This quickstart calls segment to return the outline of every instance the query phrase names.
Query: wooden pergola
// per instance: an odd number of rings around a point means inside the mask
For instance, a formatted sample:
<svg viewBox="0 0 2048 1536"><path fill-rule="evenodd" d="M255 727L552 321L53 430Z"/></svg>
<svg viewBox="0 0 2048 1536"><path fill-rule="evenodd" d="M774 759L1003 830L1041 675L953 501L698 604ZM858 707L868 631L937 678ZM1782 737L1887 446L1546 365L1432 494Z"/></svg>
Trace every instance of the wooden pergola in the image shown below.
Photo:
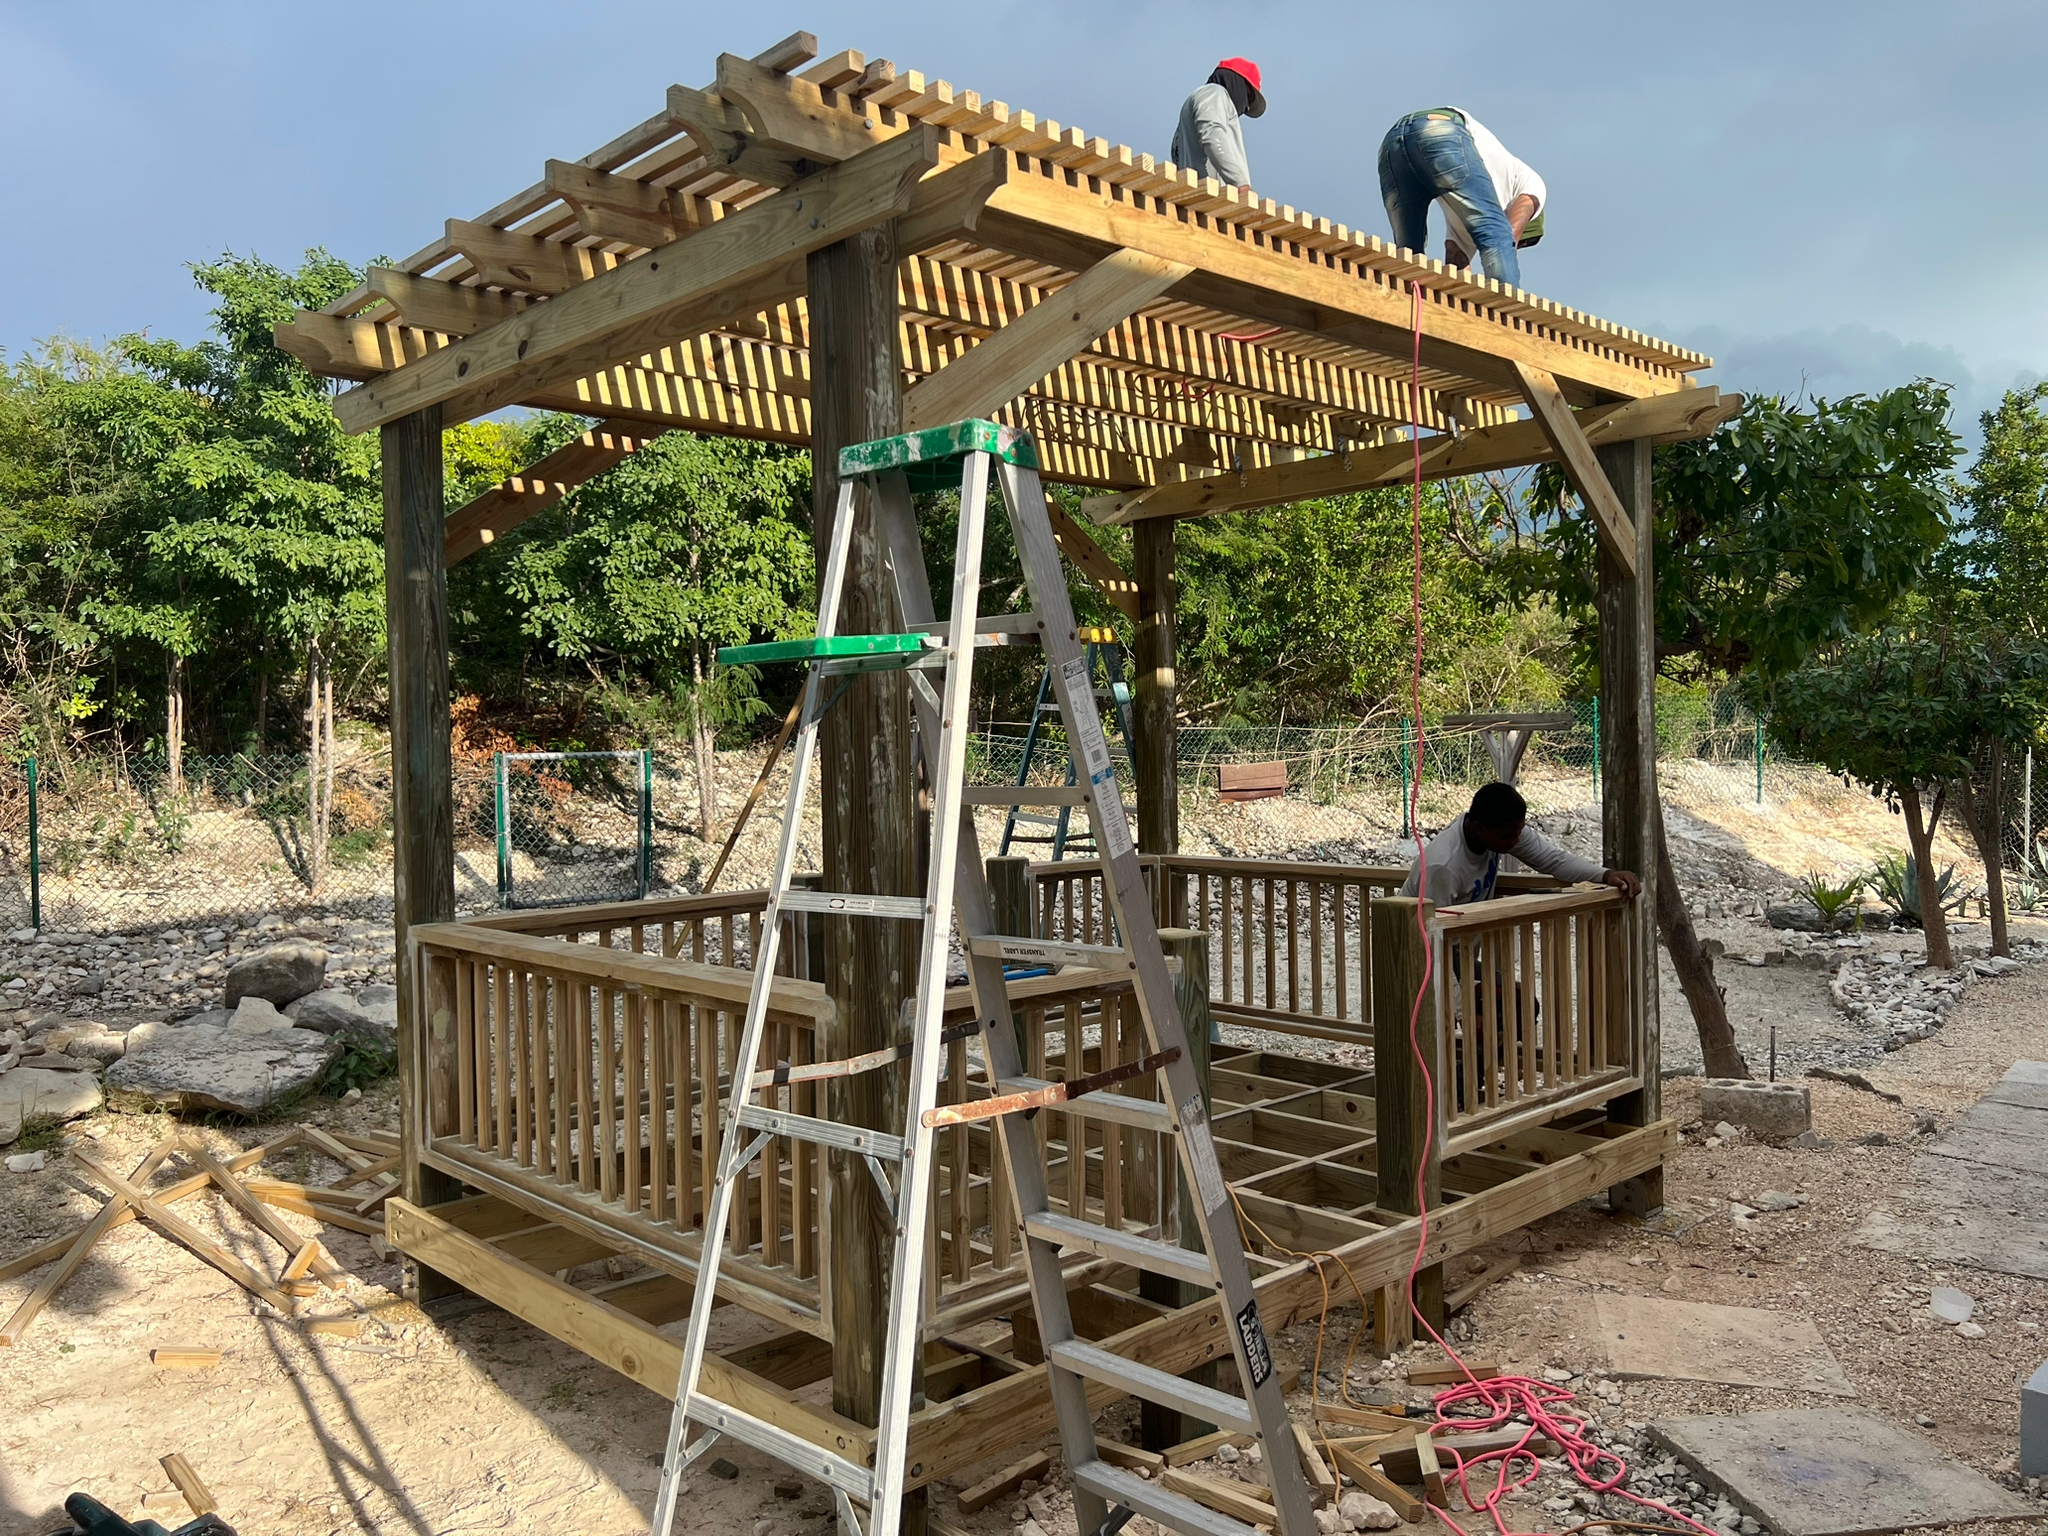
<svg viewBox="0 0 2048 1536"><path fill-rule="evenodd" d="M1599 532L1605 861L1655 879L1650 448L1714 430L1741 402L1693 381L1710 359L1068 128L854 51L823 59L804 33L753 59L724 54L706 88L673 86L655 114L579 160L549 160L541 181L442 234L336 303L277 328L277 341L319 374L358 382L335 400L344 425L383 437L408 1208L455 1201L461 1181L420 1153L420 1133L455 1080L456 1008L409 972L408 930L454 918L445 570L672 428L810 445L821 549L840 446L973 415L1031 431L1050 480L1092 488L1088 518L1134 529L1127 570L1076 520L1056 513L1063 553L1137 623L1136 783L1142 850L1175 854L1173 541L1175 521L1406 481L1417 465L1431 479L1558 461ZM902 677L864 676L826 722L821 752L827 888L899 895L916 891L913 747ZM592 430L451 515L442 497L442 429L513 404L596 417ZM910 965L909 939L852 938L829 927L821 947L831 1054L844 1057L891 1043ZM834 1169L833 1337L872 1338L886 1272L886 1217L863 1173ZM858 506L846 631L893 629L882 554ZM1654 984L1630 1093L1606 1106L1614 1126L1659 1123ZM880 1363L844 1348L833 1359L838 1411L859 1417ZM886 1074L869 1074L833 1105L841 1119L885 1122ZM1639 1212L1661 1205L1661 1165L1635 1170L1614 1197ZM1643 974L1654 977L1654 922L1631 925Z"/></svg>

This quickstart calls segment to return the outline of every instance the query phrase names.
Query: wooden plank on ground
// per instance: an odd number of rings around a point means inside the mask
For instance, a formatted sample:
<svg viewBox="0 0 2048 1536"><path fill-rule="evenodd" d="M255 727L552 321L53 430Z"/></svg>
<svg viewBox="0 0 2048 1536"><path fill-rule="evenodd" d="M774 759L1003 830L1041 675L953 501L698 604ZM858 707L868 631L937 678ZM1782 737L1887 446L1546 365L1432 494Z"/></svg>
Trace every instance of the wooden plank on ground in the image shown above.
<svg viewBox="0 0 2048 1536"><path fill-rule="evenodd" d="M1178 1467L1213 1457L1226 1443L1242 1447L1252 1443L1250 1437L1230 1430L1217 1430L1167 1448L1161 1455L1166 1467Z"/></svg>
<svg viewBox="0 0 2048 1536"><path fill-rule="evenodd" d="M958 1497L958 1504L962 1514L973 1514L1015 1489L1027 1479L1042 1479L1050 1469L1052 1458L1049 1452L1040 1451L1009 1465L961 1492Z"/></svg>
<svg viewBox="0 0 2048 1536"><path fill-rule="evenodd" d="M1277 1520L1277 1513L1269 1491L1257 1485L1194 1473L1169 1467L1159 1478L1161 1487L1190 1498L1217 1512L1251 1525L1272 1528Z"/></svg>
<svg viewBox="0 0 2048 1536"><path fill-rule="evenodd" d="M160 1458L160 1466L176 1488L195 1517L201 1517L218 1509L217 1501L182 1453L172 1453Z"/></svg>
<svg viewBox="0 0 2048 1536"><path fill-rule="evenodd" d="M1517 1447L1527 1437L1531 1453L1542 1458L1556 1454L1555 1444L1544 1436L1532 1436L1526 1428L1512 1427L1446 1435L1432 1439L1430 1447L1438 1465L1448 1460L1444 1452L1451 1449L1467 1459ZM1417 1436L1411 1435L1379 1446L1376 1457L1382 1471L1388 1476L1402 1482L1424 1481L1425 1470L1417 1452Z"/></svg>
<svg viewBox="0 0 2048 1536"><path fill-rule="evenodd" d="M201 1233L138 1186L92 1159L86 1152L74 1149L73 1158L110 1192L124 1195L153 1226L284 1314L290 1312L290 1299L277 1289L266 1276Z"/></svg>
<svg viewBox="0 0 2048 1536"><path fill-rule="evenodd" d="M1425 1502L1385 1476L1367 1461L1340 1444L1332 1443L1329 1448L1338 1471L1347 1476L1363 1491L1389 1504L1406 1523L1421 1523L1426 1512Z"/></svg>
<svg viewBox="0 0 2048 1536"><path fill-rule="evenodd" d="M1452 1313L1467 1305L1491 1285L1513 1273L1520 1267L1520 1255L1509 1255L1488 1263L1484 1269L1449 1292L1446 1298L1446 1312Z"/></svg>
<svg viewBox="0 0 2048 1536"><path fill-rule="evenodd" d="M1162 1454L1121 1442L1107 1440L1097 1436L1097 1455L1106 1462L1132 1470L1143 1470L1156 1473L1164 1469L1165 1463Z"/></svg>
<svg viewBox="0 0 2048 1536"><path fill-rule="evenodd" d="M1498 1362L1483 1358L1476 1358L1467 1361L1439 1366L1411 1367L1405 1375L1410 1385L1435 1385L1465 1382L1469 1377L1483 1380L1499 1376L1501 1372Z"/></svg>
<svg viewBox="0 0 2048 1536"><path fill-rule="evenodd" d="M152 1349L150 1357L152 1365L160 1369L205 1369L218 1366L223 1359L222 1350L198 1346L160 1346Z"/></svg>
<svg viewBox="0 0 2048 1536"><path fill-rule="evenodd" d="M1292 1428L1302 1466L1317 1496L1317 1503L1326 1503L1336 1498L1339 1490L1338 1480L1318 1450L1307 1427L1296 1422Z"/></svg>

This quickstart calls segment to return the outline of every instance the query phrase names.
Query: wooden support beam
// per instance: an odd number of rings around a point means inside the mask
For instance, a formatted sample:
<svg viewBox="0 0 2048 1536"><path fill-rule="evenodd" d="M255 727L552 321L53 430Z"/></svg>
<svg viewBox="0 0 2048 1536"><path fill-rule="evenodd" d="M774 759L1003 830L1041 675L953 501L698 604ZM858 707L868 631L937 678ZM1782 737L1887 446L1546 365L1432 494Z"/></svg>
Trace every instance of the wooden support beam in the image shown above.
<svg viewBox="0 0 2048 1536"><path fill-rule="evenodd" d="M488 545L496 538L560 502L567 494L620 462L660 435L660 430L629 429L622 423L606 422L555 450L524 470L479 495L446 519L446 563L451 566Z"/></svg>
<svg viewBox="0 0 2048 1536"><path fill-rule="evenodd" d="M371 267L364 283L366 292L385 299L408 325L454 336L473 334L527 309L528 301L507 294L415 275L391 268Z"/></svg>
<svg viewBox="0 0 2048 1536"><path fill-rule="evenodd" d="M1142 853L1164 855L1178 853L1178 796L1176 722L1176 609L1173 523L1157 522L1141 525L1133 535L1133 563L1138 591L1138 614L1132 649L1134 669L1131 757L1137 808L1137 844Z"/></svg>
<svg viewBox="0 0 2048 1536"><path fill-rule="evenodd" d="M1599 618L1603 863L1635 872L1644 884L1634 913L1640 992L1619 1011L1634 1038L1608 1042L1610 1062L1628 1053L1644 1087L1610 1104L1609 1118L1619 1124L1642 1125L1661 1119L1661 1075L1657 929L1658 831L1662 813L1656 773L1657 737L1655 717L1656 627L1650 444L1637 439L1599 449L1596 472L1616 497L1632 546L1628 563L1601 551L1596 608ZM1643 1217L1664 1206L1662 1164L1609 1190L1613 1208Z"/></svg>
<svg viewBox="0 0 2048 1536"><path fill-rule="evenodd" d="M1048 499L1047 506L1055 538L1063 556L1089 577L1112 605L1134 619L1139 617L1138 585L1116 560L1099 546L1083 526L1067 514L1056 502Z"/></svg>
<svg viewBox="0 0 2048 1536"><path fill-rule="evenodd" d="M976 345L969 353L913 387L904 397L905 429L911 431L989 413L1006 404L1087 349L1097 339L1167 291L1191 270L1185 264L1119 249Z"/></svg>
<svg viewBox="0 0 2048 1536"><path fill-rule="evenodd" d="M764 69L784 73L796 70L817 57L818 41L814 34L799 30L761 53L754 56L752 62Z"/></svg>
<svg viewBox="0 0 2048 1536"><path fill-rule="evenodd" d="M1535 420L1551 444L1566 475L1592 515L1603 552L1626 577L1635 575L1636 541L1632 524L1552 374L1538 366L1518 360L1514 365Z"/></svg>
<svg viewBox="0 0 2048 1536"><path fill-rule="evenodd" d="M335 403L337 415L352 433L379 427L430 406L448 406L460 420L486 413L560 379L576 377L690 333L686 328L708 329L726 315L758 313L762 288L789 296L802 289L795 276L805 256L908 211L917 181L940 162L936 130L928 128L905 135L721 220L667 261L657 252L579 285L563 295L340 396ZM891 351L895 345L892 303Z"/></svg>
<svg viewBox="0 0 2048 1536"><path fill-rule="evenodd" d="M1099 524L1126 525L1153 519L1207 516L1402 483L1412 474L1416 449L1406 440L1249 469L1242 474L1220 474L1084 501L1082 509ZM1743 397L1703 387L1626 403L1590 407L1575 417L1584 437L1595 446L1628 438L1673 441L1708 435L1739 412ZM1455 438L1446 433L1423 440L1424 479L1454 478L1554 460L1557 452L1548 434L1536 421L1520 421L1479 429Z"/></svg>
<svg viewBox="0 0 2048 1536"><path fill-rule="evenodd" d="M559 295L612 269L617 263L603 254L565 243L458 219L448 219L445 228L446 243L471 264L484 284L541 295Z"/></svg>
<svg viewBox="0 0 2048 1536"><path fill-rule="evenodd" d="M900 433L902 376L896 296L896 226L884 222L816 251L807 268L813 371L813 529L820 579L835 529L840 448ZM834 891L903 896L917 891L916 791L908 688L902 673L861 674L823 721L818 748L824 887ZM830 1149L826 1153L831 1219L829 1263L821 1304L835 1341L832 1402L836 1412L864 1424L878 1423L895 1225L861 1157ZM899 1044L918 951L913 926L823 918L824 981L836 1009L833 1022L818 1032L820 1059L842 1060ZM851 514L855 519L838 620L841 633L885 633L901 623L872 484L857 484ZM874 1070L827 1084L823 1114L840 1124L901 1128L908 1098L907 1067Z"/></svg>
<svg viewBox="0 0 2048 1536"><path fill-rule="evenodd" d="M664 246L704 226L708 222L687 194L571 162L551 159L546 162L544 185L575 211L578 224L586 235L650 249Z"/></svg>
<svg viewBox="0 0 2048 1536"><path fill-rule="evenodd" d="M460 1196L460 1183L420 1162L421 1144L439 1126L452 1088L455 1044L451 1016L445 1035L433 1034L435 1014L451 1011L452 998L437 994L430 1005L416 969L408 932L416 924L452 921L455 915L446 589L441 409L431 405L386 424L381 431L392 764L394 925L397 957L398 1055L402 1102L437 1118L424 1127L412 1111L402 1117L403 1191L415 1203L434 1204ZM449 1290L440 1278L423 1269L418 1276L418 1300L426 1301Z"/></svg>
<svg viewBox="0 0 2048 1536"><path fill-rule="evenodd" d="M742 107L758 137L772 147L794 151L815 166L848 161L905 132L907 124L886 122L881 113L857 111L835 93L829 98L818 86L801 77L788 75L735 55L723 54L717 60L716 87L719 96Z"/></svg>
<svg viewBox="0 0 2048 1536"><path fill-rule="evenodd" d="M1414 1217L1426 1207L1434 1213L1442 1203L1441 1148L1436 1146L1423 1067L1441 1094L1444 1083L1434 997L1422 987L1428 942L1418 924L1427 924L1434 910L1428 901L1394 897L1369 902L1369 938L1372 961L1372 1018L1378 1022L1377 1038L1385 1044L1375 1052L1375 1104L1378 1157L1378 1207ZM1413 1302L1431 1327L1441 1329L1445 1320L1442 1264L1425 1266L1414 1278ZM1385 1325L1380 1341L1383 1350L1412 1336L1406 1289L1388 1288L1380 1297Z"/></svg>

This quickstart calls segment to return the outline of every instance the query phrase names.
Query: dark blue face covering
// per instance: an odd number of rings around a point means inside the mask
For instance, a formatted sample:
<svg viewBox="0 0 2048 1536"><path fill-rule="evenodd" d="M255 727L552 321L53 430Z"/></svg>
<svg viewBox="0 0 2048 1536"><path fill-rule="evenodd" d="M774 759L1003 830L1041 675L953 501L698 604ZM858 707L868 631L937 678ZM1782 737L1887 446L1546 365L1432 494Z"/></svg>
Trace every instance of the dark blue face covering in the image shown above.
<svg viewBox="0 0 2048 1536"><path fill-rule="evenodd" d="M1218 67L1205 83L1222 85L1229 95L1235 109L1241 117L1250 114L1251 88L1248 82L1235 71Z"/></svg>

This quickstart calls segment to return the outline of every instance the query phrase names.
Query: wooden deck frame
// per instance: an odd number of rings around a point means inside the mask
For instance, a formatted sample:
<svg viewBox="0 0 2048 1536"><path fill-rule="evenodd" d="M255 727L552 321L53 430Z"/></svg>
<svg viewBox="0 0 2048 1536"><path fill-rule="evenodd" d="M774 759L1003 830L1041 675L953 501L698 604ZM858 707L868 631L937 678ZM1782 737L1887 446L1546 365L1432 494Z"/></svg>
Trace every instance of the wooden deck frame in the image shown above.
<svg viewBox="0 0 2048 1536"><path fill-rule="evenodd" d="M478 1086L459 1059L477 1004L416 941L453 915L445 567L671 428L810 444L822 466L842 444L900 429L907 388L913 416L973 411L1031 429L1048 479L1108 491L1088 515L1135 525L1129 571L1062 512L1061 548L1139 624L1137 790L1142 847L1175 854L1173 521L1399 481L1561 461L1599 530L1606 860L1653 878L1655 791L1649 445L1710 432L1740 404L1692 381L1709 359L924 77L849 51L823 59L802 33L752 59L722 55L709 88L674 87L654 114L578 161L548 160L537 183L443 234L330 306L277 327L277 341L318 373L356 382L336 403L344 425L383 436L393 696L396 922L400 936L404 1199L391 1204L426 1297L453 1283L516 1299L550 1327L642 1379L663 1352L617 1325L632 1309L530 1285L509 1243L479 1259L441 1218L492 1171L442 1143ZM1588 926L1586 988L1632 999L1611 1050L1555 1096L1458 1135L1432 1203L1433 1254L1456 1251L1607 1186L1624 1209L1654 1208L1672 1129L1661 1117L1655 1050L1654 923ZM1320 1083L1282 1059L1219 1063L1213 1080L1250 1139L1225 1143L1248 1212L1305 1241L1342 1243L1368 1290L1406 1271L1414 1220L1377 1199L1382 1136L1413 1152L1415 1127L1352 1080ZM562 1119L549 1157L578 1158L573 1186L547 1198L502 1177L490 1198L547 1204L536 1250L579 1253L617 1243L661 1269L639 1299L658 1309L687 1284L688 1254L640 1239L594 1209L639 1184L635 1143L620 1166L589 1153L594 1112L612 1136L619 1110L609 1100ZM442 427L515 403L598 418L589 436L447 518L437 448ZM1041 1422L1028 1372L1006 1372L919 1418L918 1483L989 1454ZM902 681L867 681L826 747L826 781L907 782ZM845 888L891 894L908 881L908 823L868 813L861 791L827 814L827 864ZM876 1251L866 1219L834 1251L829 1305L812 1304L818 1327L863 1327L881 1314ZM1267 877L1264 1000L1219 1003L1217 1014L1348 1036L1340 964L1336 1018L1300 1006L1296 952L1277 993L1270 928L1277 874ZM1219 1318L1193 1307L1118 1334L1115 1347L1175 1371L1214 1355ZM879 952L855 946L827 969L843 1018L894 1016L862 981ZM1279 1327L1321 1295L1312 1272L1268 1256L1261 1303ZM1073 1199L1108 1203L1114 1160L1081 1137L1062 1176ZM967 1161L951 1195L955 1225L1001 1207L999 1171ZM849 613L882 622L884 579L859 533ZM834 1358L835 1436L860 1413L869 1366ZM594 985L606 1000L659 985L631 968ZM1475 1018L1475 994L1441 1001L1438 1019ZM1310 951L1322 934L1313 877L1293 877L1308 890ZM1188 884L1166 880L1161 904L1174 920ZM964 1303L961 1317L1004 1302L999 1286ZM762 1285L784 1318L802 1324L802 1306ZM848 1122L881 1123L871 1103L846 1106ZM867 1049L870 1020L834 1048Z"/></svg>

